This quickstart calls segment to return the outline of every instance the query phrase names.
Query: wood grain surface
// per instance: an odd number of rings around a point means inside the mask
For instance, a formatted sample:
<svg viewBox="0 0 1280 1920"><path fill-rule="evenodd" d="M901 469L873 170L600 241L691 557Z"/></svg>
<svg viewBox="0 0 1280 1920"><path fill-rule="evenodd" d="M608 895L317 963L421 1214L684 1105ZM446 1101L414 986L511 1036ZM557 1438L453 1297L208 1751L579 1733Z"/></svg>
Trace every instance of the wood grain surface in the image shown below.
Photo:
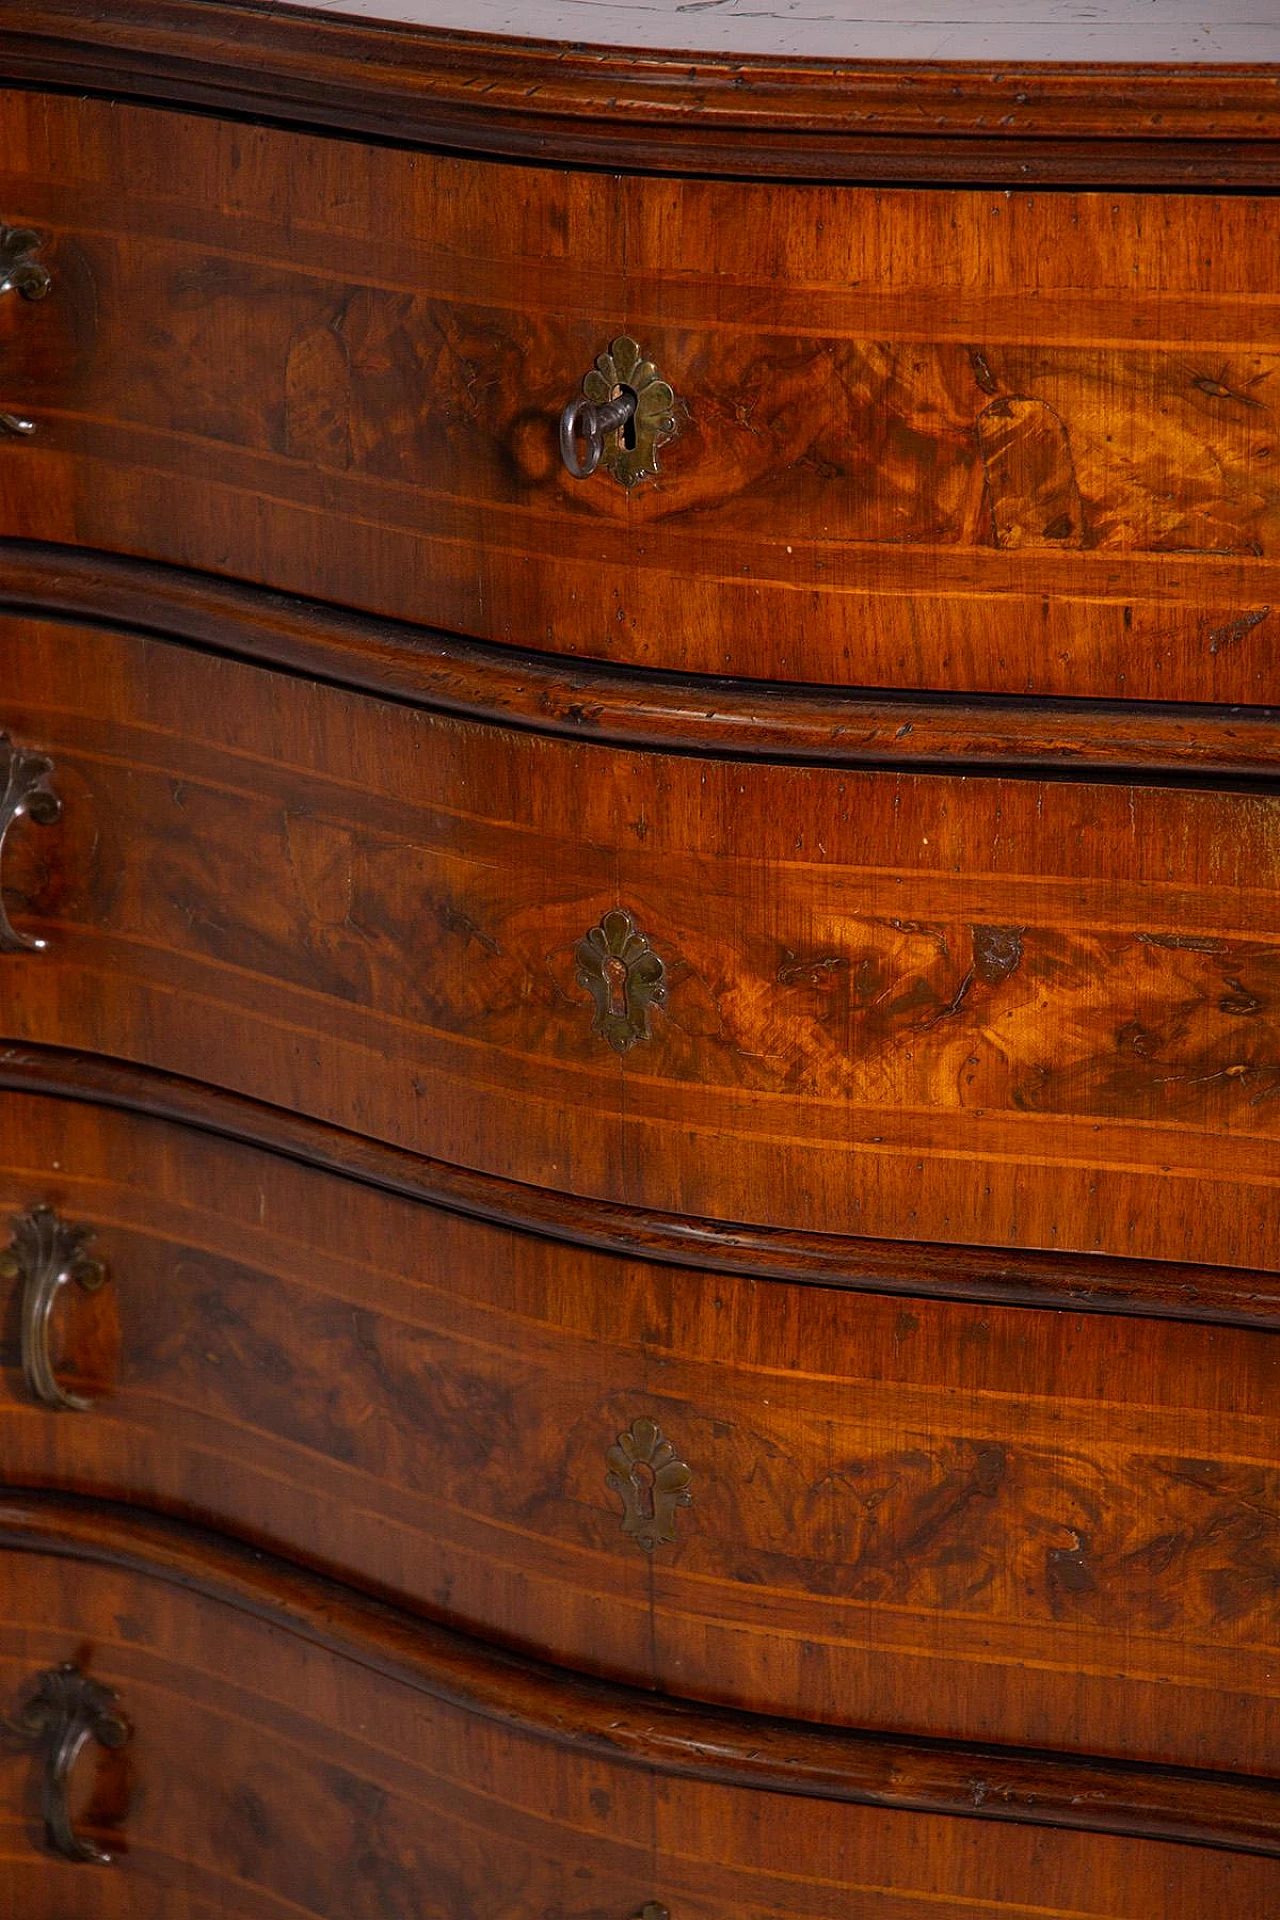
<svg viewBox="0 0 1280 1920"><path fill-rule="evenodd" d="M841 189L522 170L99 102L10 94L0 207L45 234L56 290L37 308L11 300L0 313L6 392L39 429L0 462L0 523L8 533L166 560L488 639L645 666L844 685L1265 704L1274 698L1270 633L1279 594L1272 387L1280 337L1275 202L1269 198ZM628 329L675 388L685 421L655 480L629 492L605 475L575 482L559 463L555 422L598 354Z"/></svg>
<svg viewBox="0 0 1280 1920"><path fill-rule="evenodd" d="M535 1185L699 1217L902 1239L1070 1249L1274 1268L1276 800L1267 794L807 769L620 751L445 719L158 642L51 623L5 621L3 724L55 760L65 820L11 834L3 876L11 914L50 941L46 952L5 957L1 1027L7 1039L106 1053L223 1086L446 1161ZM596 1030L576 951L584 935L618 904L633 913L667 968L651 1038L619 1057Z"/></svg>
<svg viewBox="0 0 1280 1920"><path fill-rule="evenodd" d="M787 1752L786 1727L705 1716L502 1662L453 1636L430 1632L266 1561L105 1514L97 1518L12 1499L0 1511L6 1554L0 1674L6 1704L27 1698L34 1673L71 1653L94 1678L117 1689L133 1728L124 1775L84 1781L86 1825L118 1849L112 1870L72 1873L38 1855L22 1758L3 1758L1 1885L38 1914L150 1915L232 1911L256 1920L302 1911L344 1920L386 1920L387 1915L501 1916L538 1907L598 1920L629 1920L654 1895L674 1914L848 1915L849 1920L977 1920L995 1910L1021 1920L1183 1920L1234 1903L1242 1913L1266 1913L1278 1886L1274 1857L1012 1821L971 1792L969 1819L796 1792L751 1790L706 1778L755 1724L765 1750ZM1264 1794L1228 1781L1129 1773L1129 1798L1257 1806ZM1075 1770L1078 1799L1124 1798L1123 1775ZM997 1785L1021 1763L968 1753L954 1758L982 1769L970 1789ZM1046 1814L1053 1816L1074 1769L1042 1759ZM896 1748L899 1793L930 1770L928 1754ZM857 1746L818 1732L791 1745L802 1778L820 1747Z"/></svg>
<svg viewBox="0 0 1280 1920"><path fill-rule="evenodd" d="M722 1222L532 1187L428 1157L205 1084L98 1056L39 1046L0 1046L0 1088L93 1102L118 1111L166 1119L355 1179L378 1189L577 1247L764 1279L859 1291L1204 1321L1224 1325L1280 1328L1280 1274L1254 1269L1076 1254L898 1241Z"/></svg>
<svg viewBox="0 0 1280 1920"><path fill-rule="evenodd" d="M799 1288L594 1254L452 1215L168 1123L10 1093L0 1097L0 1223L39 1200L93 1229L110 1284L59 1308L55 1352L60 1380L95 1402L90 1415L58 1415L33 1403L17 1368L17 1288L2 1301L0 1444L6 1479L156 1507L236 1534L459 1626L582 1670L734 1707L872 1729L1266 1774L1280 1736L1274 1597L1280 1452L1273 1431L1280 1356L1272 1333ZM637 1418L655 1418L692 1472L692 1504L677 1513L674 1542L647 1556L622 1529L622 1503L607 1484L609 1448Z"/></svg>
<svg viewBox="0 0 1280 1920"><path fill-rule="evenodd" d="M98 0L90 12L75 0L10 0L0 24L0 68L14 80L159 100L449 148L617 169L856 180L966 181L984 185L1059 183L1273 186L1278 178L1274 22L1264 0L1241 0L1212 14L1200 2L1076 7L941 8L948 38L938 44L938 7L875 7L858 33L839 27L840 9L735 7L630 13L624 4L565 5L584 18L548 43L529 41L530 9L506 9L506 38L479 32L481 11L467 12L464 32L415 25L411 5L376 0L381 21L237 0ZM694 58L649 50L678 39L716 48ZM611 50L582 44L590 36L615 42Z"/></svg>
<svg viewBox="0 0 1280 1920"><path fill-rule="evenodd" d="M1280 708L1031 698L909 695L635 669L487 643L248 587L203 573L50 544L0 539L0 608L124 626L457 715L606 743L827 764L1010 770L1043 769L1271 779L1280 755Z"/></svg>

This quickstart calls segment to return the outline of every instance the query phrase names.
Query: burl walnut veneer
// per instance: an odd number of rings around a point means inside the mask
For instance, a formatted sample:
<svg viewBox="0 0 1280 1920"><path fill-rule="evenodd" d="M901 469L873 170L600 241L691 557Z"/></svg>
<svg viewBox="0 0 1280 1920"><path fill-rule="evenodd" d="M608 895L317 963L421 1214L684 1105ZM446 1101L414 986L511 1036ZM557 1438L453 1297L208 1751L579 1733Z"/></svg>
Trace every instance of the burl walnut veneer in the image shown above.
<svg viewBox="0 0 1280 1920"><path fill-rule="evenodd" d="M1280 21L1270 0L1211 15L1175 0L1000 9L634 7L621 0L458 1L10 0L0 36L0 1908L49 1920L1220 1920L1280 1912L1280 612Z"/></svg>

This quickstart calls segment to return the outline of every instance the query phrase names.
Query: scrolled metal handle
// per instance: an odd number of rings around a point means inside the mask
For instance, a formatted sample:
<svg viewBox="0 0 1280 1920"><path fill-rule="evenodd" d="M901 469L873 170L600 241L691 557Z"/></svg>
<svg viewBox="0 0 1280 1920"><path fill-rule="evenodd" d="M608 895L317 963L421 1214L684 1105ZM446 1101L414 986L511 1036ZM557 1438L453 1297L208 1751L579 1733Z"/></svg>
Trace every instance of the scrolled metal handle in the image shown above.
<svg viewBox="0 0 1280 1920"><path fill-rule="evenodd" d="M118 1709L118 1695L69 1662L38 1675L35 1692L15 1722L8 1723L13 1732L42 1751L41 1808L48 1847L66 1860L108 1865L113 1856L76 1833L71 1817L69 1796L71 1776L79 1755L91 1738L107 1749L118 1749L130 1738L131 1728Z"/></svg>
<svg viewBox="0 0 1280 1920"><path fill-rule="evenodd" d="M39 235L30 229L7 227L0 223L0 295L13 290L29 301L42 300L50 291L52 279L48 269L35 256L41 243ZM28 437L36 431L36 423L26 418L0 409L0 431Z"/></svg>
<svg viewBox="0 0 1280 1920"><path fill-rule="evenodd" d="M44 755L21 748L6 733L0 732L0 883L2 879L4 846L9 831L20 818L27 817L37 824L51 824L61 816L61 802L48 783L54 771L52 761ZM44 941L19 934L8 919L0 886L0 952L38 951L45 945Z"/></svg>
<svg viewBox="0 0 1280 1920"><path fill-rule="evenodd" d="M638 397L632 392L625 392L602 404L580 397L571 400L562 411L560 422L560 449L565 466L572 476L580 479L589 478L598 468L606 448L606 436L625 426L635 414ZM579 438L585 443L586 460L579 462L577 446Z"/></svg>
<svg viewBox="0 0 1280 1920"><path fill-rule="evenodd" d="M105 1265L85 1252L86 1244L94 1238L92 1229L63 1220L52 1207L41 1204L13 1220L13 1241L0 1259L0 1278L22 1281L20 1311L22 1368L30 1393L40 1403L58 1411L84 1412L92 1410L93 1402L64 1388L57 1380L50 1351L50 1322L58 1293L73 1282L87 1292L96 1292L107 1280Z"/></svg>

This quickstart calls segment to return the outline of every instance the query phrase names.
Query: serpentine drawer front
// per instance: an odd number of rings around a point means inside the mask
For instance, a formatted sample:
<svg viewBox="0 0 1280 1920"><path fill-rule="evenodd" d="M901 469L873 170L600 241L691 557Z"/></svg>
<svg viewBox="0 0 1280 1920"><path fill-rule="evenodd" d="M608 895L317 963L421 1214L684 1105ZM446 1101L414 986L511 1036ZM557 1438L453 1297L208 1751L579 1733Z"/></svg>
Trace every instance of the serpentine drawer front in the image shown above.
<svg viewBox="0 0 1280 1920"><path fill-rule="evenodd" d="M572 1665L646 1685L810 1719L1237 1769L1278 1741L1275 1614L1260 1572L1277 1554L1279 1354L1270 1331L803 1288L608 1256L468 1219L169 1123L12 1093L0 1096L0 1236L14 1293L37 1277L31 1203L53 1204L70 1270L92 1255L104 1285L65 1289L50 1338L55 1377L89 1412L42 1405L8 1348L0 1445L11 1478L163 1506L350 1576L428 1611Z"/></svg>
<svg viewBox="0 0 1280 1920"><path fill-rule="evenodd" d="M1075 1787L1108 1802L1113 1832L1070 1831L1070 1769L1042 1768L1040 1824L1026 1825L1032 1796L1016 1765L1000 1780L1009 1802L1003 1822L900 1807L911 1794L962 1809L963 1769L982 1758L860 1754L856 1744L775 1730L770 1738L818 1798L722 1783L751 1776L746 1722L672 1712L642 1695L566 1684L442 1632L404 1633L397 1618L341 1590L199 1540L109 1519L91 1533L80 1514L27 1500L0 1508L6 1605L0 1636L0 1696L19 1735L0 1756L5 1888L37 1920L170 1920L178 1912L275 1920L286 1913L363 1920L436 1912L488 1920L537 1912L641 1920L765 1911L782 1919L876 1911L886 1858L904 1849L893 1912L903 1920L983 1920L993 1907L1013 1920L1149 1920L1153 1913L1269 1912L1280 1894L1278 1860L1132 1836L1122 1777L1081 1769ZM1194 1831L1195 1788L1175 1781L1147 1824ZM81 1757L50 1787L50 1748L76 1714L86 1723ZM59 1830L109 1859L94 1866L57 1859ZM1260 1795L1235 1788L1219 1811L1257 1816Z"/></svg>
<svg viewBox="0 0 1280 1920"><path fill-rule="evenodd" d="M1273 1920L1280 1911L1280 583L1280 16L1262 0L1200 10L1189 0L832 0L821 7L641 0L6 0L0 40L0 1913L58 1920Z"/></svg>
<svg viewBox="0 0 1280 1920"><path fill-rule="evenodd" d="M44 946L2 956L8 1035L117 1056L222 1085L448 1161L527 1183L717 1219L928 1240L1055 1248L1277 1267L1275 1047L1280 801L1268 794L776 766L629 752L452 720L126 634L5 619L3 722L63 806L56 823L19 820L6 837L1 878L12 925Z"/></svg>
<svg viewBox="0 0 1280 1920"><path fill-rule="evenodd" d="M1280 355L1280 209L1269 197L793 186L511 167L81 99L7 94L0 218L38 233L54 289L38 311L5 314L4 380L35 426L0 462L0 522L8 532L165 559L483 637L611 659L796 681L1212 701L1273 699L1278 459L1267 413ZM637 418L642 446L578 479L561 462L556 422L591 374L603 397L641 378Z"/></svg>

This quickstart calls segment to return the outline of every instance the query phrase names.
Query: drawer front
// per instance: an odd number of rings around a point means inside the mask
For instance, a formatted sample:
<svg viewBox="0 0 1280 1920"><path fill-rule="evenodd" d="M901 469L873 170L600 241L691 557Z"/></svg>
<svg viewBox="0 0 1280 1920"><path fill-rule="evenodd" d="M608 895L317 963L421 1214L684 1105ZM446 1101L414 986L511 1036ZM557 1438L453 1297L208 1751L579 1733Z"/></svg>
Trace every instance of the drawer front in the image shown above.
<svg viewBox="0 0 1280 1920"><path fill-rule="evenodd" d="M1181 1920L1188 1914L1271 1912L1280 1889L1277 1859L1144 1839L911 1812L725 1786L621 1763L575 1738L582 1697L565 1687L561 1725L542 1704L539 1732L529 1728L531 1690L512 1672L504 1699L482 1660L411 1641L392 1621L359 1614L338 1595L326 1607L270 1574L179 1549L151 1567L115 1529L100 1551L126 1565L95 1565L92 1539L74 1541L69 1559L36 1550L5 1554L0 1680L6 1714L21 1720L38 1700L90 1702L110 1749L88 1742L64 1797L74 1839L114 1854L109 1865L73 1865L43 1852L36 1790L40 1761L9 1748L0 1763L1 1885L39 1920L73 1912L96 1920L224 1913L260 1920L303 1914L353 1920L436 1914L489 1920L543 1912L589 1920L700 1920L766 1913L780 1920L981 1920L995 1909L1012 1920ZM471 1708L465 1683L478 1666L489 1680L487 1711Z"/></svg>
<svg viewBox="0 0 1280 1920"><path fill-rule="evenodd" d="M502 641L648 664L812 682L1219 701L1270 701L1280 513L1270 398L1280 346L1280 210L1268 198L827 188L516 169L83 99L9 95L0 217L40 233L54 288L38 308L3 302L3 403L36 422L0 461L0 530L159 558ZM557 417L618 338L633 338L674 394L656 478L569 477L557 447ZM604 386L628 380L620 358Z"/></svg>
<svg viewBox="0 0 1280 1920"><path fill-rule="evenodd" d="M1280 1342L1268 1331L827 1291L612 1257L458 1216L176 1124L27 1095L0 1096L0 1248L13 1244L4 1292L0 1442L7 1479L156 1506L276 1549L426 1612L572 1667L705 1700L827 1723L1267 1773L1280 1740L1277 1658ZM42 1404L20 1362L19 1338L39 1302L31 1216L38 1205L95 1236L75 1257L99 1261L105 1283L59 1288L44 1349L56 1388L88 1404L80 1413Z"/></svg>
<svg viewBox="0 0 1280 1920"><path fill-rule="evenodd" d="M441 718L151 640L8 618L1 728L52 759L62 821L17 821L4 846L3 888L14 928L46 947L0 955L0 1025L8 1037L135 1059L518 1182L702 1217L926 1241L1069 1249L1273 1269L1280 1261L1276 1203L1279 799L1260 794L777 767L616 750Z"/></svg>

